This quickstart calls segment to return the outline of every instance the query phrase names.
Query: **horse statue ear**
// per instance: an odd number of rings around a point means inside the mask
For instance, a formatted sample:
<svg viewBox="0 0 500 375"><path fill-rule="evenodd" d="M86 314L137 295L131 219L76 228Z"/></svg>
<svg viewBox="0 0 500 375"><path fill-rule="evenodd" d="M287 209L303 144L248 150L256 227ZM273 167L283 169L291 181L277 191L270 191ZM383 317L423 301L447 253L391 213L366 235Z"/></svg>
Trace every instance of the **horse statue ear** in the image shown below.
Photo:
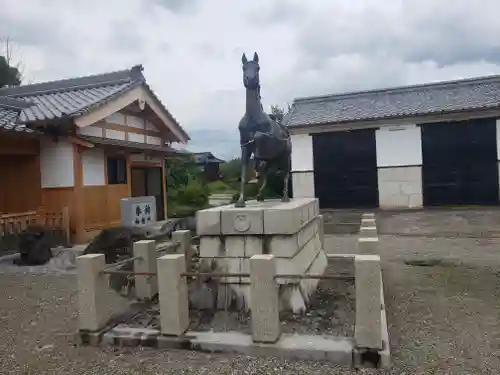
<svg viewBox="0 0 500 375"><path fill-rule="evenodd" d="M254 54L253 61L257 63L259 62L259 58L257 52L254 52Z"/></svg>
<svg viewBox="0 0 500 375"><path fill-rule="evenodd" d="M243 53L242 58L242 63L245 64L248 62L247 58L245 54L246 53Z"/></svg>

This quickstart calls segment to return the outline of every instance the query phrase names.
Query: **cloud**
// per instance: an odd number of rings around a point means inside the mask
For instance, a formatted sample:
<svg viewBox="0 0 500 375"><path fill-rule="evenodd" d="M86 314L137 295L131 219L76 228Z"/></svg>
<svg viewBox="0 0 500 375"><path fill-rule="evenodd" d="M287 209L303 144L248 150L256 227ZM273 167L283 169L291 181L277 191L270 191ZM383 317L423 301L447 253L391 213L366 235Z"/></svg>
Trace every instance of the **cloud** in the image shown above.
<svg viewBox="0 0 500 375"><path fill-rule="evenodd" d="M0 36L10 36L22 54L27 80L44 81L124 69L140 63L144 65L148 83L193 138L190 148L210 151L225 158L239 153L237 125L244 112L245 92L242 82L241 53L252 55L255 50L260 56L263 106L267 108L276 103L285 106L297 97L500 73L500 24L496 20L500 5L496 0L482 0L480 5L468 0L426 0L412 1L390 0L318 0L306 2L301 0L257 0L249 1L191 0L88 0L84 2L57 0L0 0Z"/></svg>
<svg viewBox="0 0 500 375"><path fill-rule="evenodd" d="M198 0L144 0L144 6L148 8L152 2L157 4L157 5L166 9L174 13L181 13L195 11L198 4Z"/></svg>

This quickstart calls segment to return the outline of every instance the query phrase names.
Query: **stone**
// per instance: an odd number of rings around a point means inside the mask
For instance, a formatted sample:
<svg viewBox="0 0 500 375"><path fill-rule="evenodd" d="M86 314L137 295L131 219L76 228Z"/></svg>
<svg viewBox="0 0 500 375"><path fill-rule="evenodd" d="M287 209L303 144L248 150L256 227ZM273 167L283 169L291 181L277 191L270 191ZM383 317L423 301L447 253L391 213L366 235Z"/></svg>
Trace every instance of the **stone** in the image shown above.
<svg viewBox="0 0 500 375"><path fill-rule="evenodd" d="M172 236L172 241L176 242L180 245L176 249L176 253L180 253L185 255L186 266L186 270L190 269L192 258L194 254L191 244L191 239L192 235L190 230L177 230L172 233L171 238Z"/></svg>
<svg viewBox="0 0 500 375"><path fill-rule="evenodd" d="M248 201L246 207L240 208L229 206L225 206L221 211L221 218L222 234L227 235L248 235L252 234L257 235L264 233L264 213L263 208L268 204L252 201Z"/></svg>
<svg viewBox="0 0 500 375"><path fill-rule="evenodd" d="M361 226L360 231L359 230L360 237L377 237L377 228L375 227L371 227Z"/></svg>
<svg viewBox="0 0 500 375"><path fill-rule="evenodd" d="M221 206L197 211L196 214L196 231L198 235L218 235L222 234L221 227L221 209L228 206Z"/></svg>
<svg viewBox="0 0 500 375"><path fill-rule="evenodd" d="M318 224L317 222L319 237L320 235L321 245L321 249L325 250L324 243L324 216L322 215L318 215Z"/></svg>
<svg viewBox="0 0 500 375"><path fill-rule="evenodd" d="M281 331L280 326L279 311L278 287L275 280L276 270L276 260L274 255L254 255L250 260L251 279L250 290L250 303L252 318L252 336L254 342L274 343L279 339Z"/></svg>
<svg viewBox="0 0 500 375"><path fill-rule="evenodd" d="M115 263L119 257L131 257L133 252L132 247L133 242L146 239L147 235L147 229L141 228L119 226L117 227L107 228L103 230L95 237L92 240L84 250L83 254L105 254L106 264Z"/></svg>
<svg viewBox="0 0 500 375"><path fill-rule="evenodd" d="M357 255L355 259L356 318L355 321L355 342L357 348L382 349L381 318L382 301L381 300L381 274L380 257L375 255Z"/></svg>
<svg viewBox="0 0 500 375"><path fill-rule="evenodd" d="M311 220L295 234L291 235L276 235L268 236L269 240L269 253L273 254L277 257L282 258L293 258L318 232L318 228L319 218L314 220Z"/></svg>
<svg viewBox="0 0 500 375"><path fill-rule="evenodd" d="M133 268L135 272L153 273L157 273L157 260L156 241L150 240L143 240L134 243L133 248L134 257L139 257L139 259L134 260L134 266ZM138 300L148 300L158 293L158 285L157 276L135 275L135 295Z"/></svg>
<svg viewBox="0 0 500 375"><path fill-rule="evenodd" d="M323 275L328 265L328 258L324 252L319 252L311 265L305 274L310 275ZM320 279L302 279L299 283L301 293L304 298L306 304L309 303L310 298L316 289L319 283Z"/></svg>
<svg viewBox="0 0 500 375"><path fill-rule="evenodd" d="M316 235L298 252L297 252L293 258L277 258L277 264L278 274L304 274L313 262L317 255L321 251L320 244L320 240L318 235ZM277 282L281 284L290 283L297 283L298 279L289 279L279 278Z"/></svg>
<svg viewBox="0 0 500 375"><path fill-rule="evenodd" d="M272 201L259 202L253 201L247 202L247 206L242 208L231 206L216 207L220 212L221 234L200 235L200 259L213 261L217 272L250 274L250 257L260 254L273 254L276 258L278 274L305 274L314 262L318 263L313 270L319 274L325 272L319 265L328 263L323 249L322 234L320 230L319 204L316 198L294 199L290 202ZM305 310L309 298L317 286L317 280L300 283L300 279L287 279L279 278L274 282L281 285L287 284L290 288L280 287L280 308L292 309L294 311ZM217 295L218 307L230 305L245 309L250 307L250 277L231 276L219 279L224 286ZM235 224L242 232L235 231L234 219L239 213L249 214L248 221ZM207 217L215 219L211 208L207 213ZM270 232L281 230L284 232L266 233L266 226ZM259 217L261 224L256 224ZM199 217L204 218L202 213ZM227 294L225 283L227 283Z"/></svg>
<svg viewBox="0 0 500 375"><path fill-rule="evenodd" d="M317 198L294 198L293 200L287 203L279 203L270 207L264 211L264 222L265 224L264 233L268 235L273 234L278 234L282 235L287 234L291 235L297 233L310 219L314 219L308 215L310 215L309 206L316 204Z"/></svg>
<svg viewBox="0 0 500 375"><path fill-rule="evenodd" d="M224 245L221 240L221 236L202 236L200 239L200 258L208 258L225 257L225 252Z"/></svg>
<svg viewBox="0 0 500 375"><path fill-rule="evenodd" d="M421 166L413 166L411 167L402 167L380 168L378 170L379 201L380 207L389 209L394 208L415 208L422 207L422 187Z"/></svg>
<svg viewBox="0 0 500 375"><path fill-rule="evenodd" d="M53 255L51 250L52 240L51 232L40 226L30 226L21 232L19 236L18 249L19 247L20 258L15 260L15 263L19 265L43 265L50 261Z"/></svg>
<svg viewBox="0 0 500 375"><path fill-rule="evenodd" d="M186 271L185 254L168 254L157 259L160 315L161 333L165 335L180 336L186 332L190 323L189 316L189 309L188 290L186 277L180 275Z"/></svg>
<svg viewBox="0 0 500 375"><path fill-rule="evenodd" d="M107 320L107 280L106 275L101 273L106 266L104 254L89 254L77 257L78 312L78 323L80 331L89 331L94 332L103 328Z"/></svg>

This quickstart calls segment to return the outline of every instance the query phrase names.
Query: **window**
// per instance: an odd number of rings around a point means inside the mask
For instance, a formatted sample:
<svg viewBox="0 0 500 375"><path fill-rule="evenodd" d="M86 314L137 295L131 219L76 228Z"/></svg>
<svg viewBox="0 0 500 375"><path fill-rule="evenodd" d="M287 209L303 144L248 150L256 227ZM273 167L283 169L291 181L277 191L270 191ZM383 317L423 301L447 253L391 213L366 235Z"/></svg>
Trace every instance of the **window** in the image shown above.
<svg viewBox="0 0 500 375"><path fill-rule="evenodd" d="M122 157L107 157L107 174L108 184L127 184L127 166L126 159Z"/></svg>

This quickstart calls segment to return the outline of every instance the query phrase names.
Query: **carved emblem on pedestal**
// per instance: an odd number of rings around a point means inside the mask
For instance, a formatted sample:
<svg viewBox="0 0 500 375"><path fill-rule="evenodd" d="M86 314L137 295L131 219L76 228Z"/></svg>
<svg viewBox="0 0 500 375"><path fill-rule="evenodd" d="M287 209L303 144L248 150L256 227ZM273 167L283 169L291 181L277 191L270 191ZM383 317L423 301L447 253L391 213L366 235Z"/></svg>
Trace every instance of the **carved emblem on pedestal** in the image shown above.
<svg viewBox="0 0 500 375"><path fill-rule="evenodd" d="M236 231L241 232L245 232L249 230L251 226L250 220L245 216L247 215L243 215L239 214L241 215L237 215L234 222L234 227Z"/></svg>

